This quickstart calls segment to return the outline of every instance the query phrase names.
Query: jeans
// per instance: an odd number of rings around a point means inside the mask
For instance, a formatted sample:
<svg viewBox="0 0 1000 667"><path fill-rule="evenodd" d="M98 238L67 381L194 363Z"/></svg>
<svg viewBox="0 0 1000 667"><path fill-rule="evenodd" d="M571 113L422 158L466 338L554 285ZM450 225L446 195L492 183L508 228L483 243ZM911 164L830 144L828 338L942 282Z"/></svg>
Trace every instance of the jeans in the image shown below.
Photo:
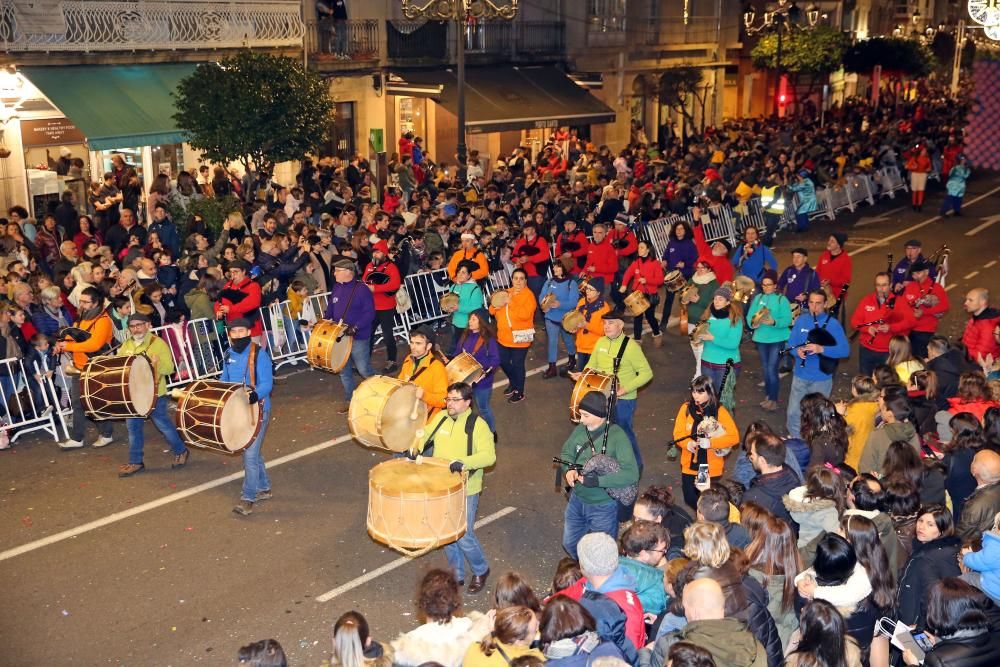
<svg viewBox="0 0 1000 667"><path fill-rule="evenodd" d="M865 347L862 344L859 348L859 372L864 375L871 376L876 366L885 364L888 358L888 352L877 352Z"/></svg>
<svg viewBox="0 0 1000 667"><path fill-rule="evenodd" d="M510 387L518 392L523 393L524 389L526 373L525 366L527 353L529 348L516 348L499 345L500 364L510 382Z"/></svg>
<svg viewBox="0 0 1000 667"><path fill-rule="evenodd" d="M575 367L577 371L582 371L586 366L592 354L588 353L578 352L577 355L577 361Z"/></svg>
<svg viewBox="0 0 1000 667"><path fill-rule="evenodd" d="M530 291L534 294L536 301L540 301L540 294L541 290L547 278L543 275L537 276L527 276L527 285Z"/></svg>
<svg viewBox="0 0 1000 667"><path fill-rule="evenodd" d="M493 386L492 380L486 381L482 380L473 386L475 400L481 416L487 423L492 431L496 431L495 424L495 420L490 403Z"/></svg>
<svg viewBox="0 0 1000 667"><path fill-rule="evenodd" d="M8 375L0 376L0 390L2 394L4 416L9 422L13 421L10 412L10 408L11 402L15 395L17 387L19 383L20 377L20 373L16 373L12 376Z"/></svg>
<svg viewBox="0 0 1000 667"><path fill-rule="evenodd" d="M617 398L615 402L615 415L613 421L623 429L628 437L632 447L640 475L644 466L641 453L633 427L633 419L636 408L637 399L629 399Z"/></svg>
<svg viewBox="0 0 1000 667"><path fill-rule="evenodd" d="M347 21L341 20L334 20L335 42L333 53L337 55L347 55L348 51L348 26Z"/></svg>
<svg viewBox="0 0 1000 667"><path fill-rule="evenodd" d="M565 331L562 327L560 322L556 322L546 319L545 324L547 339L547 363L556 363L558 356L558 342L561 337L568 354L572 356L576 354L575 336Z"/></svg>
<svg viewBox="0 0 1000 667"><path fill-rule="evenodd" d="M574 560L578 560L577 547L580 540L587 534L593 532L604 532L617 540L618 534L618 503L614 500L597 504L589 504L580 500L576 494L571 493L564 515L563 547Z"/></svg>
<svg viewBox="0 0 1000 667"><path fill-rule="evenodd" d="M457 580L464 580L465 571L464 566L467 559L473 575L482 576L489 570L489 565L486 559L482 546L474 532L474 526L476 519L480 494L467 495L466 505L467 509L467 529L464 535L455 542L445 545L444 551L449 564L454 573Z"/></svg>
<svg viewBox="0 0 1000 667"><path fill-rule="evenodd" d="M167 411L169 401L167 395L157 397L154 408L149 417L171 447L172 453L177 456L182 454L187 450L179 435L173 422L170 418ZM129 464L143 464L144 436L144 427L146 419L142 418L126 418L126 424L129 440Z"/></svg>
<svg viewBox="0 0 1000 667"><path fill-rule="evenodd" d="M962 205L963 197L947 195L946 196L942 203L940 211L940 215L944 216L949 210L953 210L956 215L960 215Z"/></svg>
<svg viewBox="0 0 1000 667"><path fill-rule="evenodd" d="M758 342L756 344L761 359L761 363L764 376L765 392L768 400L777 401L780 387L778 364L779 360L779 353L784 344L783 342L766 343Z"/></svg>
<svg viewBox="0 0 1000 667"><path fill-rule="evenodd" d="M383 343L386 349L387 361L394 362L397 360L397 346L393 331L396 313L395 309L376 310L376 319L369 342L369 355L374 348L376 332L381 328Z"/></svg>
<svg viewBox="0 0 1000 667"><path fill-rule="evenodd" d="M355 387L354 370L356 369L363 379L366 379L374 374L370 366L369 340L360 340L356 338L353 342L349 361L343 370L340 374L340 378L345 392L345 400L350 403Z"/></svg>
<svg viewBox="0 0 1000 667"><path fill-rule="evenodd" d="M828 397L832 391L833 377L820 381L809 381L793 375L786 416L786 426L791 437L800 438L801 411L800 404L803 397L810 393L818 392Z"/></svg>
<svg viewBox="0 0 1000 667"><path fill-rule="evenodd" d="M720 396L722 391L722 381L725 374L725 366L715 367L702 363L702 374L711 379L713 385L717 396ZM734 383L737 379L741 368L739 362L732 367L730 374Z"/></svg>
<svg viewBox="0 0 1000 667"><path fill-rule="evenodd" d="M796 221L796 232L803 232L808 231L810 225L809 220L809 213L796 213L795 219Z"/></svg>
<svg viewBox="0 0 1000 667"><path fill-rule="evenodd" d="M82 441L85 433L85 421L86 417L81 397L81 384L79 375L68 375L70 391L70 403L72 407L72 425L70 429L70 439L76 441ZM101 437L113 437L113 422L106 420L93 421Z"/></svg>
<svg viewBox="0 0 1000 667"><path fill-rule="evenodd" d="M263 457L261 453L262 444L266 434L270 415L270 408L266 407L263 411L261 429L251 446L243 452L244 471L245 475L241 495L242 500L254 502L259 491L267 491L271 488Z"/></svg>

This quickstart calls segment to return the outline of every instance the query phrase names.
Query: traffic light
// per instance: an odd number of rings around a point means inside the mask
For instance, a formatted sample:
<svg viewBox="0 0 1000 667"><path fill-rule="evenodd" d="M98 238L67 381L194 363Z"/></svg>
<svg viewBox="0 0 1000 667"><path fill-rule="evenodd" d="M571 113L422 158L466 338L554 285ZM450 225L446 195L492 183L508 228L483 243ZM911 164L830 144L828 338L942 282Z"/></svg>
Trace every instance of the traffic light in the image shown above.
<svg viewBox="0 0 1000 667"><path fill-rule="evenodd" d="M781 105L785 105L787 101L787 99L786 95L782 93L782 94L779 95L779 102Z"/></svg>

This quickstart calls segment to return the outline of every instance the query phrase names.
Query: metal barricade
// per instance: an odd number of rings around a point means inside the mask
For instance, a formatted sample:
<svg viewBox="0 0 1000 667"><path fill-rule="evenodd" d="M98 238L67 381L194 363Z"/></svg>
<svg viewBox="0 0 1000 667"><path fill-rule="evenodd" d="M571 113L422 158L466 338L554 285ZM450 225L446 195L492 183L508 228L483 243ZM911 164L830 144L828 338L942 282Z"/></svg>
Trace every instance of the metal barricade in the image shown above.
<svg viewBox="0 0 1000 667"><path fill-rule="evenodd" d="M187 327L180 323L162 325L151 330L150 333L160 338L166 343L174 368L173 372L166 377L167 388L172 388L186 384L197 379L194 361L189 344Z"/></svg>
<svg viewBox="0 0 1000 667"><path fill-rule="evenodd" d="M706 242L710 243L721 240L725 240L735 244L736 236L732 211L727 206L715 205L707 208L702 214L702 227ZM707 215L708 221L704 221Z"/></svg>
<svg viewBox="0 0 1000 667"><path fill-rule="evenodd" d="M835 213L848 208L852 213L854 210L854 203L851 198L850 193L847 187L835 186L827 189L830 206Z"/></svg>
<svg viewBox="0 0 1000 667"><path fill-rule="evenodd" d="M484 298L488 301L493 292L509 288L512 284L510 272L504 267L490 273L484 287Z"/></svg>
<svg viewBox="0 0 1000 667"><path fill-rule="evenodd" d="M810 213L810 219L814 219L820 217L825 217L831 221L835 219L835 214L832 205L830 192L832 190L828 187L824 187L816 190L817 209Z"/></svg>
<svg viewBox="0 0 1000 667"><path fill-rule="evenodd" d="M411 307L406 313L406 321L412 326L445 318L445 314L441 310L439 302L441 294L448 291L449 281L446 269L439 269L434 271L429 271L408 275L405 280L405 284L411 303Z"/></svg>
<svg viewBox="0 0 1000 667"><path fill-rule="evenodd" d="M215 320L204 318L187 321L187 345L194 372L193 379L201 379L217 376L221 374L225 350L228 346L228 337L221 333Z"/></svg>
<svg viewBox="0 0 1000 667"><path fill-rule="evenodd" d="M874 181L879 188L879 194L894 199L897 190L908 191L908 186L905 182L897 166L893 165L888 165L875 172Z"/></svg>
<svg viewBox="0 0 1000 667"><path fill-rule="evenodd" d="M847 190L851 205L852 212L858 203L866 202L870 205L874 205L874 198L868 183L867 175L859 174L848 176L845 188Z"/></svg>
<svg viewBox="0 0 1000 667"><path fill-rule="evenodd" d="M269 352L276 369L286 364L296 364L300 361L305 359L308 337L304 328L299 323L301 312L292 312L291 302L287 300L273 303L259 309L260 316L264 325L264 331Z"/></svg>
<svg viewBox="0 0 1000 667"><path fill-rule="evenodd" d="M765 220L760 198L758 197L752 197L745 204L741 206L742 210L736 230L741 237L745 229L752 226L762 233L766 230Z"/></svg>
<svg viewBox="0 0 1000 667"><path fill-rule="evenodd" d="M58 402L50 380L37 371L37 367L33 363L30 376L22 359L7 358L0 361L0 417L11 441L15 441L23 434L35 431L43 431L50 434L56 440L60 439L57 421ZM40 381L36 379L36 375L42 376Z"/></svg>
<svg viewBox="0 0 1000 667"><path fill-rule="evenodd" d="M648 223L645 227L645 240L649 241L657 258L662 257L669 241L669 236L671 228L676 221L682 219L680 216L671 216L654 220Z"/></svg>

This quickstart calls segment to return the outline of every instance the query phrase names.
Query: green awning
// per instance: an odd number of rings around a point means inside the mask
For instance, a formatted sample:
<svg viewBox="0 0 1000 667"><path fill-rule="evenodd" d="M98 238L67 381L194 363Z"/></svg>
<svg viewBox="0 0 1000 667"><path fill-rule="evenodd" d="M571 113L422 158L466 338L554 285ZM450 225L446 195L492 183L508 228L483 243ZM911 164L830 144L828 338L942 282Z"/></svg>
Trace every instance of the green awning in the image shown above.
<svg viewBox="0 0 1000 667"><path fill-rule="evenodd" d="M83 132L92 151L127 147L182 143L186 137L172 118L175 111L172 95L180 80L194 72L196 63L175 64L67 66L25 66L18 69L57 108Z"/></svg>

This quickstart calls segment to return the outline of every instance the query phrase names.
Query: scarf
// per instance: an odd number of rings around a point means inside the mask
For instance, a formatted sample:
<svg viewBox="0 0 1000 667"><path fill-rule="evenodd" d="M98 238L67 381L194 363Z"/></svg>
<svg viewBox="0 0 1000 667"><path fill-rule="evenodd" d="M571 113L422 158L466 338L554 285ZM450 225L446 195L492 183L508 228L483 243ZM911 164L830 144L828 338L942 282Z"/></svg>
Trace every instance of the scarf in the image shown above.
<svg viewBox="0 0 1000 667"><path fill-rule="evenodd" d="M718 319L728 319L730 312L729 306L718 310L714 305L710 307L712 316Z"/></svg>
<svg viewBox="0 0 1000 667"><path fill-rule="evenodd" d="M583 304L578 309L586 318L588 322L593 315L605 305L604 297L598 297L595 301L589 302L585 299Z"/></svg>

